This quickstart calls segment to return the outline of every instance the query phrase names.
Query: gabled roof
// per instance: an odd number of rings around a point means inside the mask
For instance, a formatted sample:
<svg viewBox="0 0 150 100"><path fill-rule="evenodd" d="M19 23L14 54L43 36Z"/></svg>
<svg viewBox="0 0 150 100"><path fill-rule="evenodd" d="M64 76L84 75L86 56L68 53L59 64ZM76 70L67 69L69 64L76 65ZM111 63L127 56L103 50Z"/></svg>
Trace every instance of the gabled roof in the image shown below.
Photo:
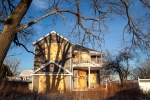
<svg viewBox="0 0 150 100"><path fill-rule="evenodd" d="M38 42L42 40L51 34L55 34L67 41L73 44L74 44L74 43L70 41L66 38L54 31L51 31L51 32L42 37L36 41L32 43L34 45Z"/></svg>
<svg viewBox="0 0 150 100"><path fill-rule="evenodd" d="M80 50L78 49L86 50L90 53L97 52L98 53L102 53L103 55L103 53L96 50L85 47L77 44L74 44L74 43L70 41L66 38L54 31L51 31L51 32L42 37L36 41L32 43L34 45L45 38L51 34L55 34L60 37L67 41L75 46L75 50Z"/></svg>
<svg viewBox="0 0 150 100"><path fill-rule="evenodd" d="M85 50L89 52L90 54L95 53L103 54L103 53L96 50L85 47L77 44L74 45L75 50L79 51L80 50Z"/></svg>
<svg viewBox="0 0 150 100"><path fill-rule="evenodd" d="M31 73L34 71L32 70L23 70L19 76L31 76Z"/></svg>
<svg viewBox="0 0 150 100"><path fill-rule="evenodd" d="M73 75L70 71L64 68L64 66L62 66L56 62L51 60L47 62L37 69L32 73L33 75L37 72L42 69L48 65L52 63L59 67L68 73L70 74L68 75Z"/></svg>

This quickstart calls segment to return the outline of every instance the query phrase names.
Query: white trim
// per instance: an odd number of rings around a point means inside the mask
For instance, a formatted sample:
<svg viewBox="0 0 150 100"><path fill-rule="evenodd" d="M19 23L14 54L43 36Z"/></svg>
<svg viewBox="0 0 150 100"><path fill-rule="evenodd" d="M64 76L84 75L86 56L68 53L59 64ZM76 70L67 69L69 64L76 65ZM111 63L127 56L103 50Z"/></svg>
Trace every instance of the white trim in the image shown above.
<svg viewBox="0 0 150 100"><path fill-rule="evenodd" d="M90 54L102 54L104 53L94 50L89 50Z"/></svg>
<svg viewBox="0 0 150 100"><path fill-rule="evenodd" d="M88 67L88 84L89 86L88 87L90 88L90 67Z"/></svg>
<svg viewBox="0 0 150 100"><path fill-rule="evenodd" d="M52 31L50 32L36 41L32 43L34 45L38 42L40 41L46 37L53 33L59 36L65 40L69 42L74 45L76 45L74 43L70 41L66 38L54 31Z"/></svg>
<svg viewBox="0 0 150 100"><path fill-rule="evenodd" d="M33 74L45 67L51 63L53 63L53 61L50 61L44 64L33 72Z"/></svg>
<svg viewBox="0 0 150 100"><path fill-rule="evenodd" d="M86 66L93 67L102 68L103 66L102 67L103 63L98 63L100 64L96 63L75 63L71 66L76 67L88 67Z"/></svg>
<svg viewBox="0 0 150 100"><path fill-rule="evenodd" d="M28 77L33 76L31 74L29 75L20 75L17 77Z"/></svg>
<svg viewBox="0 0 150 100"><path fill-rule="evenodd" d="M36 70L31 74L34 75L35 75L35 73L48 65L52 63L53 63L57 66L64 70L65 71L69 73L68 75L73 75L70 71L66 69L62 66L58 64L58 63L51 60L52 61L49 61L41 66L41 67ZM46 73L46 75L47 75L47 74Z"/></svg>

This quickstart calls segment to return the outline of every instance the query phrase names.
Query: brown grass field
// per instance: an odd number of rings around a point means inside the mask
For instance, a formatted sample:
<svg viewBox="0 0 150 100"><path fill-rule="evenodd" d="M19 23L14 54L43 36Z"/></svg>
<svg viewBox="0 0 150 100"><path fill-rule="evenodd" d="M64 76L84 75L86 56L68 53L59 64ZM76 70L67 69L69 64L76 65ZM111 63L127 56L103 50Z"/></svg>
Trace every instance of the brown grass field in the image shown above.
<svg viewBox="0 0 150 100"><path fill-rule="evenodd" d="M59 92L61 91L52 91L48 93L44 94L39 94L35 92L31 92L27 87L27 84L11 82L7 83L5 82L1 82L0 87L0 100L150 100L150 93L145 94L138 88L138 84L136 83L129 83L122 87L120 85L116 84L108 84L108 88L107 89L103 88L106 86L101 85L98 87L91 89L80 91L72 91L68 90L62 93Z"/></svg>

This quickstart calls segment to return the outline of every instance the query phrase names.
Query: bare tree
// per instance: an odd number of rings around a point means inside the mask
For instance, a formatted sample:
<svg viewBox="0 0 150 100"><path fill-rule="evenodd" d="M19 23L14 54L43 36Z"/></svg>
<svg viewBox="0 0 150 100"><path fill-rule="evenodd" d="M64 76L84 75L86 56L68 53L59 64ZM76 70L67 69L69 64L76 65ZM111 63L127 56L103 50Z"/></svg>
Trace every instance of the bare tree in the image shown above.
<svg viewBox="0 0 150 100"><path fill-rule="evenodd" d="M107 58L107 62L106 66L109 70L110 68L111 73L115 73L118 74L121 82L121 86L122 84L123 86L126 81L130 73L130 69L129 60L131 60L133 58L131 54L126 51L121 52L123 51L121 51L117 56L110 56L110 53Z"/></svg>
<svg viewBox="0 0 150 100"><path fill-rule="evenodd" d="M6 79L7 76L13 76L13 74L8 66L4 64L3 63L0 69L0 81L2 79Z"/></svg>
<svg viewBox="0 0 150 100"><path fill-rule="evenodd" d="M49 0L47 1L48 7L48 9L46 10L44 15L39 18L35 19L31 18L32 20L29 21L25 20L26 16L31 14L29 8L33 0L1 0L0 3L0 34L0 65L2 65L4 59L9 49L12 42L13 41L17 46L21 46L27 51L31 53L34 53L30 51L29 51L25 45L20 38L20 36L24 37L25 38L29 36L30 32L26 31L26 29L28 29L33 25L37 23L43 19L49 16L53 16L54 17L49 17L51 21L58 17L63 19L68 18L72 15L75 17L72 19L74 23L73 27L71 29L71 33L77 36L81 39L83 43L91 41L94 45L95 40L98 45L101 46L101 43L104 42L103 33L104 30L108 29L106 24L105 23L106 19L110 18L111 19L113 18L113 14L117 14L126 19L127 19L127 25L126 25L123 33L129 33L131 36L129 43L132 48L136 48L139 47L143 50L148 50L149 46L150 46L149 41L150 32L148 27L149 25L149 9L150 1L146 0L141 0L139 1L148 11L141 14L143 16L139 16L133 17L132 12L130 12L130 8L137 4L134 4L135 1L129 0L123 0L119 1L115 0L85 0L81 1L77 0L72 1L64 0ZM85 15L82 5L86 5L89 15ZM85 25L87 24L87 23L91 25L90 27ZM65 8L64 5L68 5L68 8Z"/></svg>
<svg viewBox="0 0 150 100"><path fill-rule="evenodd" d="M19 70L19 66L21 62L21 60L20 59L7 57L6 59L5 57L4 64L8 66L11 71L13 75L15 75L19 73L18 68Z"/></svg>
<svg viewBox="0 0 150 100"><path fill-rule="evenodd" d="M4 62L1 67L0 70L0 79L4 79L8 76L12 76L18 74L19 73L18 68L19 68L20 60L16 58L9 58L11 57L7 58L9 57L5 58Z"/></svg>
<svg viewBox="0 0 150 100"><path fill-rule="evenodd" d="M149 59L145 59L145 60L137 64L137 65L134 69L133 67L132 73L132 77L135 79L139 78L137 77L145 79L148 78L150 78L150 63Z"/></svg>

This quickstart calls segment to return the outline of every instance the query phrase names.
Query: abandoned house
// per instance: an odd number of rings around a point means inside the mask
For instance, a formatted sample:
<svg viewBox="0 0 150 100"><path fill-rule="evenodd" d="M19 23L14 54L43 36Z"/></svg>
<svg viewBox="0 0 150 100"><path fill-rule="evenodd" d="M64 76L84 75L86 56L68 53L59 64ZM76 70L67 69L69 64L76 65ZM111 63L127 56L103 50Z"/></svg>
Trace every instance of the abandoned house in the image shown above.
<svg viewBox="0 0 150 100"><path fill-rule="evenodd" d="M51 31L53 32L49 33L35 42L33 44L35 49L34 65L34 69L33 74L32 72L33 77L32 81L33 91L38 91L39 93L43 93L48 92L52 90L58 90L75 89L80 89L89 88L100 85L100 70L102 69L104 60L103 59L103 53L98 51L87 48L73 43L61 35L55 32L56 31Z"/></svg>

